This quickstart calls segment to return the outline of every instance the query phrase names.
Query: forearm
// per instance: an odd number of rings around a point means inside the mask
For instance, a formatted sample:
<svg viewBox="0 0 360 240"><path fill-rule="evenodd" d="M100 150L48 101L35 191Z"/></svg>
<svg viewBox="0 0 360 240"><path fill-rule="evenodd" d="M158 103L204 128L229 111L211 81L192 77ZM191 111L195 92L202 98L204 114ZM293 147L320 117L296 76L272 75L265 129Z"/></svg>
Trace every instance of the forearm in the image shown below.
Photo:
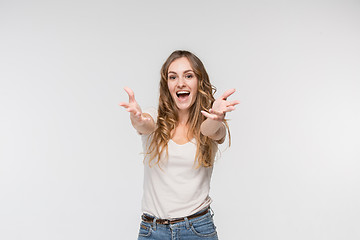
<svg viewBox="0 0 360 240"><path fill-rule="evenodd" d="M150 115L146 113L142 113L143 117L149 118L152 120L148 121L140 121L142 122L137 121L135 117L130 116L130 119L133 126L140 134L144 134L146 135L152 133L155 129L156 128L155 123L151 116Z"/></svg>
<svg viewBox="0 0 360 240"><path fill-rule="evenodd" d="M226 134L226 129L222 121L213 120L209 118L208 117L201 125L200 130L202 134L209 137L214 140L220 140L224 138Z"/></svg>

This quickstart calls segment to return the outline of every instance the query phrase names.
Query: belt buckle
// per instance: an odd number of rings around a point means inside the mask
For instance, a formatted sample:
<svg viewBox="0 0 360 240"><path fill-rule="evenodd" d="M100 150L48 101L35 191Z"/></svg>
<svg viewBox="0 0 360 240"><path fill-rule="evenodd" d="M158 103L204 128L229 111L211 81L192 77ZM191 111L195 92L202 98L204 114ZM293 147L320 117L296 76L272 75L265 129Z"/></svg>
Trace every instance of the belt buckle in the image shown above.
<svg viewBox="0 0 360 240"><path fill-rule="evenodd" d="M163 223L161 224L168 225L170 224L170 220L166 219L163 219L161 222Z"/></svg>

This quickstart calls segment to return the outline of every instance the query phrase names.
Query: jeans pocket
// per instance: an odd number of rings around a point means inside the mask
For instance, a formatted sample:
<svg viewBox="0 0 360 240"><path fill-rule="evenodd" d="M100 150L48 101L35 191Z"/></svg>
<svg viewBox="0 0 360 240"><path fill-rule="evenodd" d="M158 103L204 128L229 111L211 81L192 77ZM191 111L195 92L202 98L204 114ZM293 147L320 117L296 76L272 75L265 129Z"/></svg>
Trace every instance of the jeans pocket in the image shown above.
<svg viewBox="0 0 360 240"><path fill-rule="evenodd" d="M152 231L151 225L142 221L140 225L139 236L146 237L150 236Z"/></svg>
<svg viewBox="0 0 360 240"><path fill-rule="evenodd" d="M194 234L201 237L209 237L214 236L217 234L216 230L216 226L215 226L213 221L212 218L206 218L202 220L194 222L191 223L191 229Z"/></svg>

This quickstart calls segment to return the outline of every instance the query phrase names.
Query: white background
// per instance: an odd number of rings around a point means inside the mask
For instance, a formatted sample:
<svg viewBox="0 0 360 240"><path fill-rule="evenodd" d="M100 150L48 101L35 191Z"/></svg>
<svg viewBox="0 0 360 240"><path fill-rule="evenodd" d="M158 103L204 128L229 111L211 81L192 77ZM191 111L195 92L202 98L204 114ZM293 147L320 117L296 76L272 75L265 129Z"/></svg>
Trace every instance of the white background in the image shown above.
<svg viewBox="0 0 360 240"><path fill-rule="evenodd" d="M347 0L329 1L113 1L109 0L21 1L1 1L0 8L0 240L60 240L136 239L140 220L143 170L140 139L130 125L128 113L118 106L119 102L128 100L123 86L131 87L143 109L157 104L160 66L174 49L187 49L199 56L205 64L212 82L218 89L217 95L230 88L238 89L232 98L242 101L235 112L227 115L231 120L232 146L224 152L215 165L211 193L219 237L223 240L311 240L360 239L360 69L360 2Z"/></svg>

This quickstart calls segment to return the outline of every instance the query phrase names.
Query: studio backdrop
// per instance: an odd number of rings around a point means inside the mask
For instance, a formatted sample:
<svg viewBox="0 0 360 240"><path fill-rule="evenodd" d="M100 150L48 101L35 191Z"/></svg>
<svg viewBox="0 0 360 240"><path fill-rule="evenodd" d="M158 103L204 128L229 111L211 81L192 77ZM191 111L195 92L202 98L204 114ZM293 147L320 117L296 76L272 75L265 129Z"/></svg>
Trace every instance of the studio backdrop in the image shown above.
<svg viewBox="0 0 360 240"><path fill-rule="evenodd" d="M209 74L211 82L217 89L216 98L229 88L236 88L236 93L230 98L241 100L235 112L227 114L231 133L231 147L227 141L223 144L214 168L210 195L213 200L214 219L221 240L360 240L360 126L360 2L355 0L269 1L159 1L66 0L61 1L29 0L9 1L1 0L0 5L0 240L136 240L140 223L143 171L141 140L130 124L129 114L117 104L128 99L123 87L127 86L133 89L137 100L143 109L157 106L161 65L173 50L182 49L191 51L202 60Z"/></svg>

